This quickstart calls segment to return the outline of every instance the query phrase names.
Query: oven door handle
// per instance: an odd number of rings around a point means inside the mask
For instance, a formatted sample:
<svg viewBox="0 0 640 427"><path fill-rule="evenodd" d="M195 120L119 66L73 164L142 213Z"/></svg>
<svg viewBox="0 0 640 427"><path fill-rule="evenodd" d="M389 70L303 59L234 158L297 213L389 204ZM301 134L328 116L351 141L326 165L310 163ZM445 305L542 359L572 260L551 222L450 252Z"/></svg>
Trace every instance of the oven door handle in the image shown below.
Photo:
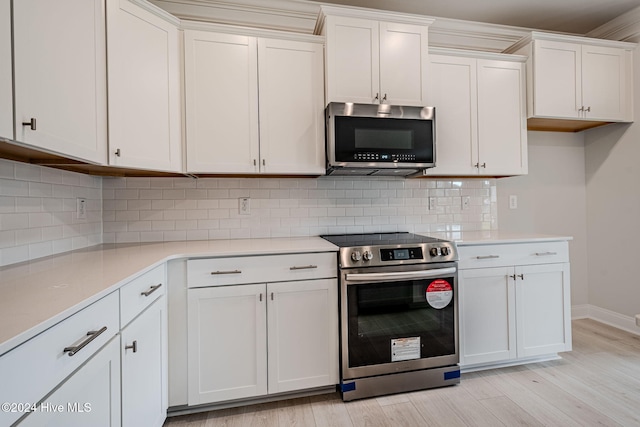
<svg viewBox="0 0 640 427"><path fill-rule="evenodd" d="M439 277L456 273L457 269L456 267L449 267L445 268L442 268L426 270L401 272L381 273L355 273L346 275L346 281L356 281L361 282L365 281L370 282L381 282L387 280L416 279Z"/></svg>

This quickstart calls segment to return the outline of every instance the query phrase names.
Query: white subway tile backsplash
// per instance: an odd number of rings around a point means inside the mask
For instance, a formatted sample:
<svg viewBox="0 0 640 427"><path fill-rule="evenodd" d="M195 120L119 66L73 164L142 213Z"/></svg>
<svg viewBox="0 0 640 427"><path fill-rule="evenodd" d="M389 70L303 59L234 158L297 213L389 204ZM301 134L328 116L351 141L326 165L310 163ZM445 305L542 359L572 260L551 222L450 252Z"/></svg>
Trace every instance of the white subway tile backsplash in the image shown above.
<svg viewBox="0 0 640 427"><path fill-rule="evenodd" d="M0 266L101 243L306 236L323 234L397 231L428 232L459 230L487 230L497 228L497 216L495 180L473 179L464 180L430 179L409 180L380 177L262 178L101 178L35 166L0 160ZM76 220L75 215L76 197L88 198L88 220ZM239 215L237 199L242 197L251 197L251 215ZM470 196L470 209L461 211L461 196ZM435 209L429 209L429 197L436 197Z"/></svg>
<svg viewBox="0 0 640 427"><path fill-rule="evenodd" d="M103 218L102 179L86 175L0 159L0 266L11 264L101 243ZM78 196L87 198L87 219L81 221L74 218L76 202Z"/></svg>

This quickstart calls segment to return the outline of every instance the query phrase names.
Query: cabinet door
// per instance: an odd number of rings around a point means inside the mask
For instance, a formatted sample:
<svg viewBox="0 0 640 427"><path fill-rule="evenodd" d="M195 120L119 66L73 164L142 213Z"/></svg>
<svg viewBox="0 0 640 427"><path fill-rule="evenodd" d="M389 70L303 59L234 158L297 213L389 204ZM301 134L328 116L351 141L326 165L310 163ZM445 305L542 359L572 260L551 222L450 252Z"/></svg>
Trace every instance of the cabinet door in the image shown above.
<svg viewBox="0 0 640 427"><path fill-rule="evenodd" d="M194 173L258 173L259 155L257 52L256 39L252 37L196 31L185 31L186 134L187 170Z"/></svg>
<svg viewBox="0 0 640 427"><path fill-rule="evenodd" d="M478 173L478 169L474 166L477 162L478 154L477 123L477 108L476 59L470 58L436 55L429 55L430 66L428 72L429 76L428 99L427 103L435 107L437 120L436 133L436 167L425 171L426 175L474 175Z"/></svg>
<svg viewBox="0 0 640 427"><path fill-rule="evenodd" d="M167 307L166 297L162 297L147 309L121 332L122 393L122 423L124 427L131 426L162 426L166 417L168 402L167 375Z"/></svg>
<svg viewBox="0 0 640 427"><path fill-rule="evenodd" d="M13 109L12 86L12 72L11 51L11 16L10 12L11 6L11 0L0 0L0 58L5 58L0 64L0 137L4 137L9 139L13 139Z"/></svg>
<svg viewBox="0 0 640 427"><path fill-rule="evenodd" d="M628 77L627 72L630 61L630 53L622 49L583 45L582 50L582 95L586 118L602 120L626 120L628 98L631 94L627 86Z"/></svg>
<svg viewBox="0 0 640 427"><path fill-rule="evenodd" d="M332 102L376 103L380 101L379 75L379 29L378 22L364 19L331 16L327 18L326 42L327 50L326 60L327 103Z"/></svg>
<svg viewBox="0 0 640 427"><path fill-rule="evenodd" d="M13 3L15 112L16 140L53 152L98 163L106 163L107 130L106 125L106 78L105 13L103 0L20 0ZM35 130L22 124L35 119Z"/></svg>
<svg viewBox="0 0 640 427"><path fill-rule="evenodd" d="M195 405L267 394L266 307L265 284L188 289L188 405Z"/></svg>
<svg viewBox="0 0 640 427"><path fill-rule="evenodd" d="M497 362L516 358L516 324L514 280L508 276L513 274L513 267L497 267L492 268L460 270L459 274L460 308L460 343L461 365L470 365Z"/></svg>
<svg viewBox="0 0 640 427"><path fill-rule="evenodd" d="M324 126L323 46L321 44L282 40L258 39L260 142L261 172L278 174L300 174L323 175L325 171Z"/></svg>
<svg viewBox="0 0 640 427"><path fill-rule="evenodd" d="M527 130L526 126L524 64L516 62L489 60L479 60L477 64L478 90L478 100L477 104L478 116L478 168L481 174L493 176L527 174Z"/></svg>
<svg viewBox="0 0 640 427"><path fill-rule="evenodd" d="M73 427L96 426L115 427L121 425L120 374L119 338L115 337L91 359L57 388L54 392L45 398L38 406L39 411L29 414L20 425L25 426L64 426Z"/></svg>
<svg viewBox="0 0 640 427"><path fill-rule="evenodd" d="M518 357L528 357L549 354L571 350L571 316L569 264L547 264L517 267L516 272L517 278L516 287L516 303L518 347Z"/></svg>
<svg viewBox="0 0 640 427"><path fill-rule="evenodd" d="M581 46L577 44L543 40L534 40L533 69L534 115L542 117L576 118L580 117L580 110L582 106L582 82L581 71L582 65Z"/></svg>
<svg viewBox="0 0 640 427"><path fill-rule="evenodd" d="M269 299L268 316L268 325L269 393L276 393L301 389L338 384L338 323L337 279L332 279L274 283L266 285Z"/></svg>
<svg viewBox="0 0 640 427"><path fill-rule="evenodd" d="M379 26L380 38L380 90L381 102L396 105L408 105L423 106L427 105L428 33L428 27L424 26L393 23L380 22Z"/></svg>
<svg viewBox="0 0 640 427"><path fill-rule="evenodd" d="M110 165L167 171L180 171L182 166L181 127L179 36L176 26L126 0L109 0L107 6L109 129L109 161Z"/></svg>

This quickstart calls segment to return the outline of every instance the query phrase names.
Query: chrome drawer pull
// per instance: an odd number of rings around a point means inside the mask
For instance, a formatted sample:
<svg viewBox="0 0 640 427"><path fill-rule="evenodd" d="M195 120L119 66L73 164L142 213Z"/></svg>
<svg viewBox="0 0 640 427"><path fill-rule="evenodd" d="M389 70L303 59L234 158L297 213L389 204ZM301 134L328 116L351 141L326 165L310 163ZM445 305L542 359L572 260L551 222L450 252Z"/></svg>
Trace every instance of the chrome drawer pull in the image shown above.
<svg viewBox="0 0 640 427"><path fill-rule="evenodd" d="M316 265L308 265L306 266L296 266L290 267L290 270L297 270L314 269L319 267Z"/></svg>
<svg viewBox="0 0 640 427"><path fill-rule="evenodd" d="M86 335L90 337L77 346L67 347L64 348L63 352L68 353L69 356L73 356L94 340L100 335L107 330L106 325L97 331L89 331Z"/></svg>
<svg viewBox="0 0 640 427"><path fill-rule="evenodd" d="M535 253L536 256L553 256L557 255L557 252L544 252L540 253Z"/></svg>
<svg viewBox="0 0 640 427"><path fill-rule="evenodd" d="M478 256L475 258L479 260L488 259L495 259L499 258L499 255L489 255L485 256Z"/></svg>
<svg viewBox="0 0 640 427"><path fill-rule="evenodd" d="M127 345L124 347L125 351L129 349L133 350L133 353L136 353L137 351L137 340L134 340L132 344L131 345Z"/></svg>
<svg viewBox="0 0 640 427"><path fill-rule="evenodd" d="M243 272L240 270L231 270L229 271L217 271L211 272L211 275L216 275L233 274L240 274Z"/></svg>
<svg viewBox="0 0 640 427"><path fill-rule="evenodd" d="M150 296L150 295L162 286L161 282L160 284L159 284L155 286L151 286L149 290L142 292L141 291L141 296L145 296L146 297Z"/></svg>

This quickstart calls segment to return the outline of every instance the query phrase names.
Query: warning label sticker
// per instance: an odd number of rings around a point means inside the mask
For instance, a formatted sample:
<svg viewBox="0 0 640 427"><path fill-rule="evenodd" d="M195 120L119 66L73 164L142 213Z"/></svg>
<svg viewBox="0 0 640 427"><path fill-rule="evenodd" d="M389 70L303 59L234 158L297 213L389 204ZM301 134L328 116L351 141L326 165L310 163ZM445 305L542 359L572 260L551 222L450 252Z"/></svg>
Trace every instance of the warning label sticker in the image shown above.
<svg viewBox="0 0 640 427"><path fill-rule="evenodd" d="M426 291L426 299L430 306L436 309L442 309L449 305L452 300L453 296L453 289L450 283L443 279L436 279L429 284Z"/></svg>
<svg viewBox="0 0 640 427"><path fill-rule="evenodd" d="M391 360L392 362L408 360L419 359L420 357L420 336L414 337L394 339L391 340Z"/></svg>

